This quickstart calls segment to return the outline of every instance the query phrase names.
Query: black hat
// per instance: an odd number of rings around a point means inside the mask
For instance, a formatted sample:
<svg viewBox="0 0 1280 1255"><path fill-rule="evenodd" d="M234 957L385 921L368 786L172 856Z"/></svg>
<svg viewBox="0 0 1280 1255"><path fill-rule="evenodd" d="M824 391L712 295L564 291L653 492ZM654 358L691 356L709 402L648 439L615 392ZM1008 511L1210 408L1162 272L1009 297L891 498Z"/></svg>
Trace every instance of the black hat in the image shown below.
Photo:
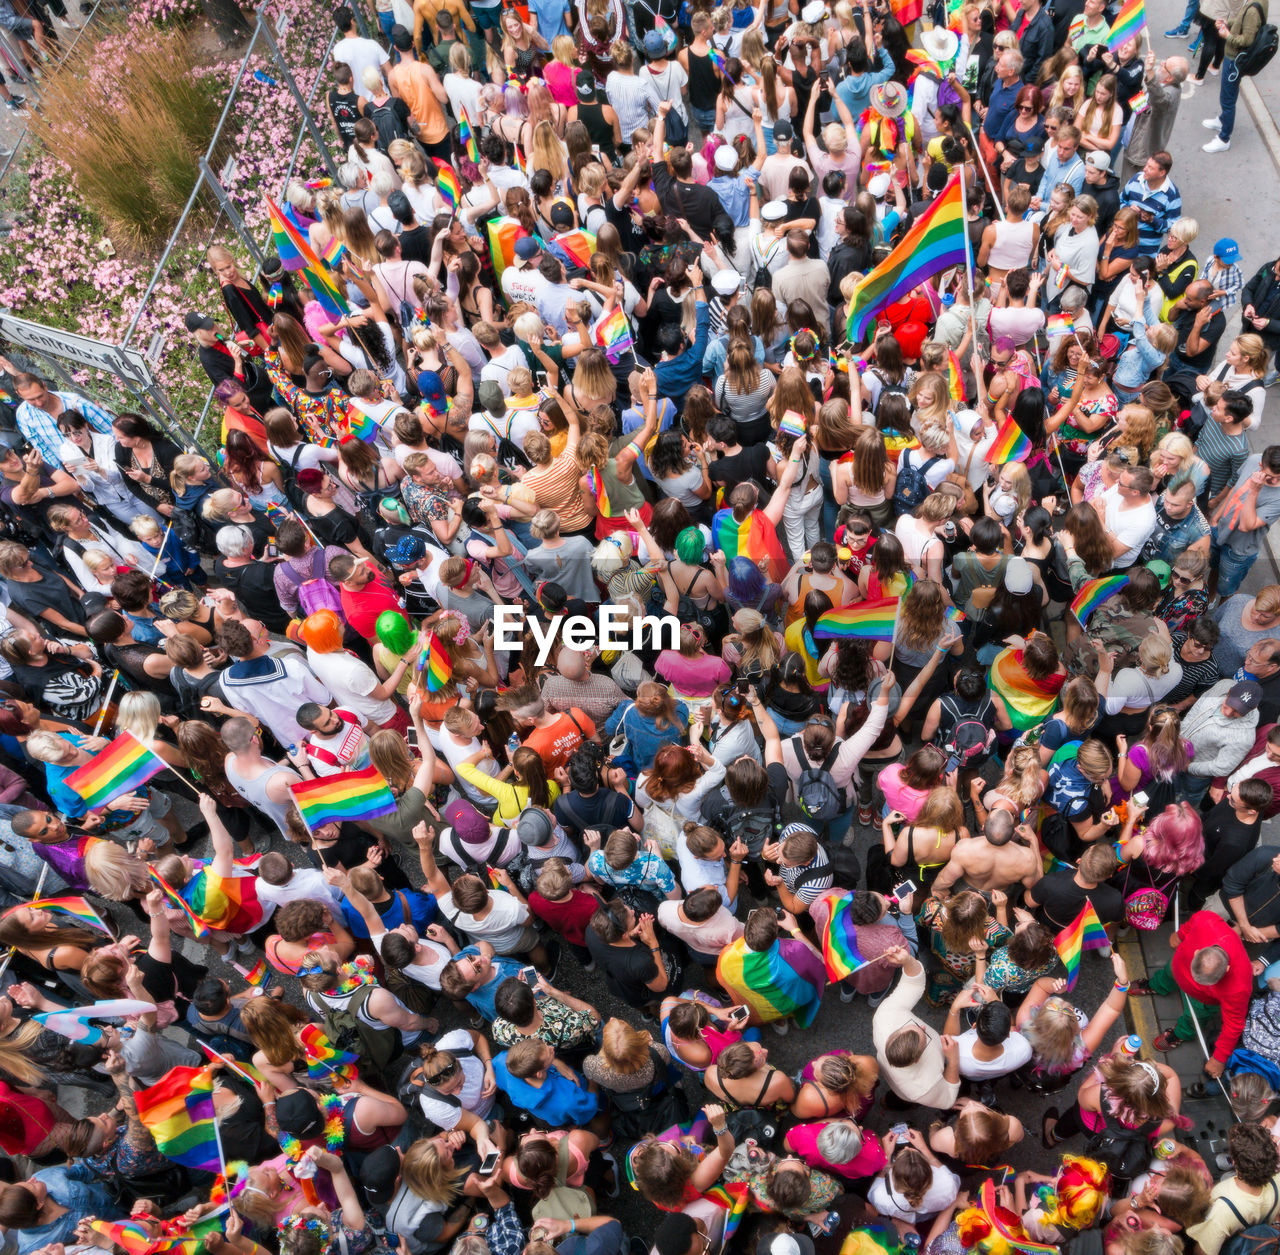
<svg viewBox="0 0 1280 1255"><path fill-rule="evenodd" d="M360 1182L369 1203L376 1206L384 1206L389 1203L394 1195L401 1168L400 1154L394 1146L383 1146L366 1156L360 1170Z"/></svg>
<svg viewBox="0 0 1280 1255"><path fill-rule="evenodd" d="M185 324L188 331L193 332L197 330L213 331L216 325L212 318L194 311L186 313Z"/></svg>
<svg viewBox="0 0 1280 1255"><path fill-rule="evenodd" d="M572 207L563 201L556 201L550 208L549 216L551 225L559 229L568 229L574 226L574 215Z"/></svg>
<svg viewBox="0 0 1280 1255"><path fill-rule="evenodd" d="M576 82L576 93L579 100L590 101L595 98L596 90L596 81L593 75L588 73L581 73Z"/></svg>
<svg viewBox="0 0 1280 1255"><path fill-rule="evenodd" d="M324 1129L324 1116L315 1098L309 1091L298 1089L282 1096L277 1100L276 1115L280 1130L303 1140L321 1136Z"/></svg>
<svg viewBox="0 0 1280 1255"><path fill-rule="evenodd" d="M794 137L794 131L791 122L784 118L776 121L773 127L773 136L775 141L786 142L790 142Z"/></svg>

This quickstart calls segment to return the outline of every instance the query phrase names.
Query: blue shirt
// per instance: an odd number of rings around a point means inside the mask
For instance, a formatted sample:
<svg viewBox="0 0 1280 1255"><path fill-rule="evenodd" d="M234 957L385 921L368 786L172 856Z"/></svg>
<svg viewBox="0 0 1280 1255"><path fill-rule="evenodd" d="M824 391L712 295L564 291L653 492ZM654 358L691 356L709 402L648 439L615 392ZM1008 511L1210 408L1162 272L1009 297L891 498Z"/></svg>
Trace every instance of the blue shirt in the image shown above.
<svg viewBox="0 0 1280 1255"><path fill-rule="evenodd" d="M702 379L702 367L709 338L709 308L705 300L699 299L696 306L696 333L693 346L672 358L658 363L654 367L659 394L669 398L678 409L682 407L688 390Z"/></svg>
<svg viewBox="0 0 1280 1255"><path fill-rule="evenodd" d="M873 88L891 78L896 68L887 48L877 48L879 68L868 72L850 75L839 82L835 89L836 93L846 105L856 121L870 105L870 95Z"/></svg>
<svg viewBox="0 0 1280 1255"><path fill-rule="evenodd" d="M56 417L24 400L16 409L16 419L19 429L39 451L44 462L53 467L62 467L59 449L66 439L58 430ZM111 431L111 414L84 397L70 392L56 392L57 396L66 410L75 410L84 415L91 428L105 434Z"/></svg>
<svg viewBox="0 0 1280 1255"><path fill-rule="evenodd" d="M997 77L988 103L986 116L982 129L989 139L993 140L1002 134L1011 118L1016 112L1016 97L1025 84L1020 78L1008 87Z"/></svg>
<svg viewBox="0 0 1280 1255"><path fill-rule="evenodd" d="M437 907L434 896L411 890L391 891L391 897L384 905L378 908L380 918L387 931L391 931L405 923L410 923L420 934L436 919ZM366 939L370 936L367 926L357 910L344 898L341 903L341 910L346 926L357 938ZM402 899L409 910L407 920L401 904Z"/></svg>
<svg viewBox="0 0 1280 1255"><path fill-rule="evenodd" d="M676 408L667 397L660 397L658 401L658 433L668 430L672 425L677 415ZM632 406L623 411L622 418L622 433L627 434L640 430L644 424L644 418L642 410ZM653 476L648 466L643 453L637 459L636 464L645 477L652 480Z"/></svg>
<svg viewBox="0 0 1280 1255"><path fill-rule="evenodd" d="M495 1002L496 990L505 978L517 976L523 964L514 960L495 955L491 961L493 973L492 979L466 995L466 1001L475 1008L487 1023L492 1023L497 1017ZM457 952L456 958L467 956L478 956L482 953L477 946L467 946Z"/></svg>
<svg viewBox="0 0 1280 1255"><path fill-rule="evenodd" d="M535 19L539 33L549 45L555 37L570 34L565 20L570 8L566 0L530 0L529 8Z"/></svg>
<svg viewBox="0 0 1280 1255"><path fill-rule="evenodd" d="M1138 241L1141 253L1154 255L1161 247L1170 225L1181 215L1182 203L1180 192L1168 176L1160 188L1154 190L1150 188L1143 173L1139 170L1125 185L1120 197L1121 206L1137 205L1141 201L1152 202L1160 207L1149 224L1140 214L1138 229Z"/></svg>
<svg viewBox="0 0 1280 1255"><path fill-rule="evenodd" d="M1044 173L1036 194L1040 200L1042 209L1048 210L1051 192L1058 183L1068 183L1078 196L1084 184L1085 164L1077 151L1064 163L1059 159L1057 145L1047 148L1042 159Z"/></svg>
<svg viewBox="0 0 1280 1255"><path fill-rule="evenodd" d="M113 1219L123 1215L105 1185L95 1182L95 1174L86 1164L71 1164L42 1169L31 1178L44 1184L51 1200L67 1209L65 1213L48 1224L14 1231L19 1255L24 1255L54 1243L73 1244L76 1227L84 1217L93 1216L102 1219Z"/></svg>
<svg viewBox="0 0 1280 1255"><path fill-rule="evenodd" d="M544 1080L537 1086L510 1074L506 1066L508 1053L504 1051L493 1059L493 1070L498 1087L516 1107L534 1114L551 1127L584 1126L593 1118L599 1107L599 1096L587 1089L585 1081L572 1082L553 1067L549 1069Z"/></svg>
<svg viewBox="0 0 1280 1255"><path fill-rule="evenodd" d="M725 212L733 221L735 227L744 227L749 225L750 184L741 176L725 175L721 174L711 179L706 186L719 197Z"/></svg>

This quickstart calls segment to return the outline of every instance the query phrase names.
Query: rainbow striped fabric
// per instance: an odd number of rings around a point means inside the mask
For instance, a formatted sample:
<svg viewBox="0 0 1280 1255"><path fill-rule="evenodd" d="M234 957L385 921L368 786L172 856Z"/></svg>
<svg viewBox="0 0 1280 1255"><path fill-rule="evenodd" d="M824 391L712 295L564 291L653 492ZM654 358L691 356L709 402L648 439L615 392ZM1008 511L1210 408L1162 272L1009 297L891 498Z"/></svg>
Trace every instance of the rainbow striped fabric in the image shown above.
<svg viewBox="0 0 1280 1255"><path fill-rule="evenodd" d="M503 216L488 223L487 228L491 257L496 275L500 281L503 271L514 261L514 247L517 239L525 233L518 219Z"/></svg>
<svg viewBox="0 0 1280 1255"><path fill-rule="evenodd" d="M130 732L124 731L89 762L67 776L64 783L85 801L88 807L94 808L136 789L165 769L165 763Z"/></svg>
<svg viewBox="0 0 1280 1255"><path fill-rule="evenodd" d="M826 972L822 961L806 946L797 941L780 939L767 952L752 952L740 938L721 952L716 968L718 981L734 1000L748 1005L760 1021L771 1022L792 1016L801 1028L809 1028L817 1014L826 982Z"/></svg>
<svg viewBox="0 0 1280 1255"><path fill-rule="evenodd" d="M1108 600L1129 584L1129 576L1105 576L1086 581L1077 592L1070 605L1071 610L1081 625L1085 626L1089 618L1099 605Z"/></svg>
<svg viewBox="0 0 1280 1255"><path fill-rule="evenodd" d="M209 926L194 913L189 902L160 876L160 875L150 863L147 867L147 874L154 880L174 906L184 914L195 938L200 939L208 935Z"/></svg>
<svg viewBox="0 0 1280 1255"><path fill-rule="evenodd" d="M853 345L862 343L877 314L895 301L904 297L920 284L948 267L969 264L968 234L958 171L884 261L865 277L854 292L848 322L848 338Z"/></svg>
<svg viewBox="0 0 1280 1255"><path fill-rule="evenodd" d="M722 51L712 44L708 50L708 58L719 73L726 74L726 59Z"/></svg>
<svg viewBox="0 0 1280 1255"><path fill-rule="evenodd" d="M296 804L310 831L331 822L357 822L397 813L396 801L385 779L374 766L362 770L337 774L297 783L290 786Z"/></svg>
<svg viewBox="0 0 1280 1255"><path fill-rule="evenodd" d="M826 612L819 616L814 625L813 634L816 639L852 639L882 641L892 641L894 634L899 604L898 596L860 602L852 606L837 608Z"/></svg>
<svg viewBox="0 0 1280 1255"><path fill-rule="evenodd" d="M735 519L731 509L721 509L714 515L711 528L713 549L720 549L728 560L738 556L745 556L756 562L767 560L769 564L769 578L779 584L785 576L790 564L777 537L776 531L760 511L754 511L747 519L740 522Z"/></svg>
<svg viewBox="0 0 1280 1255"><path fill-rule="evenodd" d="M565 251L575 265L585 268L589 266L591 256L596 250L596 236L592 233L581 228L554 235L553 242Z"/></svg>
<svg viewBox="0 0 1280 1255"><path fill-rule="evenodd" d="M469 160L478 167L480 160L480 154L471 121L465 107L459 105L459 115L458 130L459 140L463 147Z"/></svg>
<svg viewBox="0 0 1280 1255"><path fill-rule="evenodd" d="M269 196L266 201L274 246L285 268L301 274L323 310L332 317L339 318L351 313L345 294L345 289L316 254L308 239L286 216Z"/></svg>
<svg viewBox="0 0 1280 1255"><path fill-rule="evenodd" d="M162 1155L184 1166L210 1172L219 1172L221 1160L218 1147L212 1091L213 1085L211 1068L207 1065L199 1068L177 1066L156 1084L134 1093L138 1117L151 1132L157 1148Z"/></svg>
<svg viewBox="0 0 1280 1255"><path fill-rule="evenodd" d="M1005 705L1015 730L1020 733L1036 726L1049 716L1057 705L1063 677L1053 676L1049 683L1041 684L1031 680L1022 663L1021 652L1010 647L998 654L992 664L989 675L991 690L1000 696Z"/></svg>
<svg viewBox="0 0 1280 1255"><path fill-rule="evenodd" d="M1110 942L1090 901L1086 901L1080 913L1072 923L1055 937L1054 944L1068 973L1067 989L1073 988L1077 978L1083 949L1104 949L1110 947Z"/></svg>
<svg viewBox="0 0 1280 1255"><path fill-rule="evenodd" d="M347 1081L355 1078L358 1056L336 1048L317 1024L306 1024L300 1028L298 1034L304 1048L308 1073L312 1080L323 1081L330 1079Z"/></svg>
<svg viewBox="0 0 1280 1255"><path fill-rule="evenodd" d="M1148 109L1150 104L1148 92L1145 87L1129 99L1129 104L1131 113L1136 114L1140 113Z"/></svg>
<svg viewBox="0 0 1280 1255"><path fill-rule="evenodd" d="M807 431L804 416L795 410L786 410L779 424L779 434L785 434L797 439L803 437Z"/></svg>
<svg viewBox="0 0 1280 1255"><path fill-rule="evenodd" d="M442 643L433 631L425 643L418 659L417 670L423 675L425 687L428 693L440 692L450 681L452 674L452 662Z"/></svg>
<svg viewBox="0 0 1280 1255"><path fill-rule="evenodd" d="M610 502L602 471L593 467L587 473L588 480L600 517L607 519L612 517Z"/></svg>
<svg viewBox="0 0 1280 1255"><path fill-rule="evenodd" d="M65 896L54 898L34 899L22 905L27 908L43 910L67 916L82 924L101 931L109 936L114 936L113 931L100 917L93 908L82 896ZM6 916L23 907L16 906L4 912Z"/></svg>
<svg viewBox="0 0 1280 1255"><path fill-rule="evenodd" d="M1107 48L1114 54L1124 43L1131 39L1137 38L1147 26L1147 21L1144 0L1124 0L1107 35Z"/></svg>
<svg viewBox="0 0 1280 1255"><path fill-rule="evenodd" d="M139 1222L131 1220L116 1222L92 1220L89 1225L93 1231L107 1237L111 1244L119 1247L129 1255L169 1255L179 1252L183 1255L194 1255L203 1239L193 1234L174 1236L155 1236Z"/></svg>
<svg viewBox="0 0 1280 1255"><path fill-rule="evenodd" d="M613 309L598 321L592 330L592 337L596 344L604 348L607 358L612 362L616 362L622 355L633 347L633 341L630 322L621 306L615 305Z"/></svg>
<svg viewBox="0 0 1280 1255"><path fill-rule="evenodd" d="M461 201L462 194L459 178L450 163L439 158L432 158L437 168L437 189L442 199L448 207L451 213L456 213Z"/></svg>
<svg viewBox="0 0 1280 1255"><path fill-rule="evenodd" d="M852 919L853 893L841 890L831 890L823 895L827 916L820 938L824 961L828 977L832 981L844 980L872 961L864 957L858 947L856 926ZM814 917L816 922L822 915L820 911Z"/></svg>
<svg viewBox="0 0 1280 1255"><path fill-rule="evenodd" d="M367 443L375 443L381 431L375 421L359 404L355 399L350 399L347 403L344 416L348 434Z"/></svg>
<svg viewBox="0 0 1280 1255"><path fill-rule="evenodd" d="M1000 465L1010 462L1022 462L1030 455L1034 446L1013 417L1009 416L1005 420L1000 432L986 452L984 459L988 464Z"/></svg>
<svg viewBox="0 0 1280 1255"><path fill-rule="evenodd" d="M1048 316L1046 324L1046 335L1051 338L1073 334L1075 329L1075 321L1072 313L1062 312Z"/></svg>
<svg viewBox="0 0 1280 1255"><path fill-rule="evenodd" d="M237 934L250 933L262 923L264 911L257 895L257 879L253 875L226 877L218 875L209 863L193 874L181 891L182 898L190 906L192 913L211 929Z"/></svg>

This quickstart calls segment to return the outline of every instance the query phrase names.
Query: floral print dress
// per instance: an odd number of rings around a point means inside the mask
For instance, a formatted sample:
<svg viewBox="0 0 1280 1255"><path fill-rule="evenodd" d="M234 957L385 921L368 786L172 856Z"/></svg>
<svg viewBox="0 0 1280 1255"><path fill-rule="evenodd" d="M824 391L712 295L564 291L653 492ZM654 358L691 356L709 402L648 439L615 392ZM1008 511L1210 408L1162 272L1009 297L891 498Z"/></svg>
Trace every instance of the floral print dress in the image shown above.
<svg viewBox="0 0 1280 1255"><path fill-rule="evenodd" d="M930 949L942 966L930 973L926 994L931 1005L937 1006L946 1003L973 978L975 971L975 958L972 950L961 953L949 951L942 936L941 925L944 903L939 898L929 898L918 916L918 927L930 929ZM990 916L984 936L991 951L1006 944L1012 936L1011 931Z"/></svg>

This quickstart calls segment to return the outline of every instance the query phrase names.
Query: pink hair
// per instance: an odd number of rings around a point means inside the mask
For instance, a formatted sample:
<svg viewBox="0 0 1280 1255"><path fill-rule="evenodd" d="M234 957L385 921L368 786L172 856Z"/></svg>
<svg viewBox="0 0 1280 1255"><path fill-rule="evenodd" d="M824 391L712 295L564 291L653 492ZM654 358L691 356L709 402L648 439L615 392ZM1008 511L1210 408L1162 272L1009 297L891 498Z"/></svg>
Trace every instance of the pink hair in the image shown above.
<svg viewBox="0 0 1280 1255"><path fill-rule="evenodd" d="M1153 868L1183 876L1199 868L1206 859L1201 819L1189 803L1182 801L1170 805L1154 819L1143 835L1145 859Z"/></svg>

